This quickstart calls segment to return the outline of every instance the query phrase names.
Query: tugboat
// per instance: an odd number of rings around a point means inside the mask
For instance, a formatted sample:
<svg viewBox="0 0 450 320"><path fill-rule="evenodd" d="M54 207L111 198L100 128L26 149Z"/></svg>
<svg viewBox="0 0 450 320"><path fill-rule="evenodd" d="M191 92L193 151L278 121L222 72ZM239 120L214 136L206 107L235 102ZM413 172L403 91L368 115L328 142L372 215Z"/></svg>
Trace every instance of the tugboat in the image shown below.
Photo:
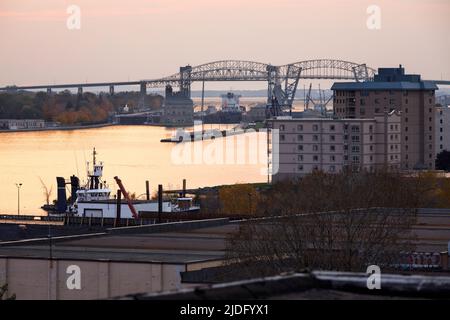
<svg viewBox="0 0 450 320"><path fill-rule="evenodd" d="M97 153L94 147L93 154L92 168L90 171L88 162L87 180L86 184L80 188L79 178L75 176L70 176L70 182L68 182L62 177L57 177L58 194L55 205L46 205L42 207L50 215L70 215L84 217L115 218L117 214L117 199L111 197L112 190L108 186L106 182L102 180L103 172L103 162L97 162ZM138 211L153 212L158 212L158 201L154 200L148 200L130 199L119 178L115 177L116 182L119 186L126 201L121 202L121 218L138 218ZM200 207L192 205L192 198L178 198L176 204L169 201L162 201L162 212L198 212ZM71 184L71 196L67 200L66 191L66 185Z"/></svg>

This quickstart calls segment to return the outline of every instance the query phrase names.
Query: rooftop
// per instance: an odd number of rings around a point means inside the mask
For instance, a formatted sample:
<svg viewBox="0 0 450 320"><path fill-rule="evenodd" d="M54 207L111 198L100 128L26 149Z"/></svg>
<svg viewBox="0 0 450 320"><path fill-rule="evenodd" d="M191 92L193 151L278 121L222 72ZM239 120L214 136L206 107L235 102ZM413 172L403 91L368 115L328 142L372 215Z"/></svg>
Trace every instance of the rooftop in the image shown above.
<svg viewBox="0 0 450 320"><path fill-rule="evenodd" d="M422 81L420 75L409 74L405 74L405 70L401 65L397 68L379 68L378 73L374 77L374 81L360 82L342 82L334 83L331 89L334 90L342 90L346 91L351 90L424 90L439 90L434 81Z"/></svg>
<svg viewBox="0 0 450 320"><path fill-rule="evenodd" d="M238 229L238 225L228 224L228 219L217 219L205 221L179 223L180 228L173 228L177 223L109 229L109 233L101 233L92 235L77 235L70 237L53 238L52 243L52 259L66 260L113 261L180 264L219 260L224 257L226 235ZM39 259L46 259L50 258L49 239L43 238L32 241L28 240L7 243L0 246L0 256ZM169 230L165 232L164 225L171 225Z"/></svg>

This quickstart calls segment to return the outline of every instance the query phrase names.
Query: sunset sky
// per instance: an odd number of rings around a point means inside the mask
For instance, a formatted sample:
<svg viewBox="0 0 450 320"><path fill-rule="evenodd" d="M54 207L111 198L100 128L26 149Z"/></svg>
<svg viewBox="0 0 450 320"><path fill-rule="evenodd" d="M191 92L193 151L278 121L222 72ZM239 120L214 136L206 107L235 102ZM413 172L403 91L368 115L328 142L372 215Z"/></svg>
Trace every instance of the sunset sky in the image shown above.
<svg viewBox="0 0 450 320"><path fill-rule="evenodd" d="M15 85L78 82L134 80L156 78L177 72L179 66L188 64L195 65L221 59L241 59L277 64L320 58L334 58L368 64L373 67L404 65L409 73L421 73L425 79L450 79L450 0L303 0L126 0L0 0L0 85ZM381 30L369 30L366 25L368 6L373 4L381 7ZM65 24L69 14L65 12L70 4L81 8L81 30L69 30Z"/></svg>

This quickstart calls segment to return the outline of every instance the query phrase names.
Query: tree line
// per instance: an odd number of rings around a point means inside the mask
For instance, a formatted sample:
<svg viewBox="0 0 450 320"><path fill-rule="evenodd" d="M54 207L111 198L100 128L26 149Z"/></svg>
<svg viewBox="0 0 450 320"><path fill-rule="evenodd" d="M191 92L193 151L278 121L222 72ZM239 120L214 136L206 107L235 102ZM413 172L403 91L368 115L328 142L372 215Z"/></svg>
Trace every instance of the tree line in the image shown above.
<svg viewBox="0 0 450 320"><path fill-rule="evenodd" d="M106 122L112 113L121 111L126 104L132 112L137 107L141 98L139 92L119 92L112 96L111 95L102 93L98 95L88 92L81 94L73 94L67 90L57 93L35 92L0 93L0 119L43 119L47 121L59 122L66 125L75 124L88 124ZM162 107L163 96L147 95L145 99L147 104L154 110Z"/></svg>

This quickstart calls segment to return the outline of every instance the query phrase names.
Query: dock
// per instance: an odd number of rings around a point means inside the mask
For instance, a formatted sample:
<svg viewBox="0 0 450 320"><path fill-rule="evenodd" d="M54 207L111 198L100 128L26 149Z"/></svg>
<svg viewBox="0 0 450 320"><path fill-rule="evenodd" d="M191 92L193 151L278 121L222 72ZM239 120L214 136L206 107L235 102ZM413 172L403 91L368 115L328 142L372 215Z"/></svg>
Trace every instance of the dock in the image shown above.
<svg viewBox="0 0 450 320"><path fill-rule="evenodd" d="M196 132L191 133L188 135L188 139L185 140L183 135L178 136L178 139L175 137L161 139L160 142L167 143L175 143L190 142L206 140L213 140L217 138L221 138L248 133L250 129L234 129L230 130L219 130L203 131L203 134ZM259 128L251 128L251 132L259 132Z"/></svg>

